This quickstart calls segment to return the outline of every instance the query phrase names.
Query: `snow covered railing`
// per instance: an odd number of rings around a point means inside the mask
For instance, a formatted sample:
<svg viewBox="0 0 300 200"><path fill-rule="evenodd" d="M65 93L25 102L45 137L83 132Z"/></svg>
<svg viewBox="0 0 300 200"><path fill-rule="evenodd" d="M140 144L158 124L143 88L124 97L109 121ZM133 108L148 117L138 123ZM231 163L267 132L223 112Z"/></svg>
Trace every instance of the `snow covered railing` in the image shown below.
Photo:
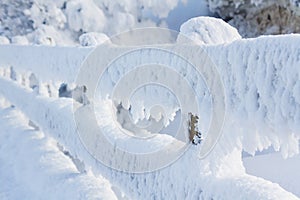
<svg viewBox="0 0 300 200"><path fill-rule="evenodd" d="M76 158L84 162L85 166L81 170L91 167L94 172L103 176L123 189L125 193L129 194L138 189L132 198L156 197L181 198L211 197L220 198L220 194L230 198L236 198L239 193L250 198L267 199L296 199L296 197L284 190L279 186L267 181L246 175L241 160L241 154L243 150L252 153L272 146L286 157L299 153L300 122L300 52L298 51L300 36L285 36L263 37L257 39L241 40L225 45L209 46L202 46L217 67L225 88L227 112L223 135L211 154L202 161L197 158L198 147L190 148L178 161L162 170L146 174L125 174L106 167L97 161L85 148L78 137L76 125L73 119L74 112L80 110L88 113L92 109L88 105L84 106L69 99L43 97L13 81L0 77L0 93L14 105L23 112L44 131L54 138ZM92 49L86 48L51 47L32 46L0 46L0 67L11 67L18 72L27 71L34 73L41 82L53 81L70 83L74 82L82 62ZM149 184L155 185L155 194L149 190ZM165 192L175 190L182 196ZM182 172L183 176L176 176L177 172ZM212 190L215 185L218 189ZM262 185L266 187L261 191ZM185 183L181 182L184 177Z"/></svg>
<svg viewBox="0 0 300 200"><path fill-rule="evenodd" d="M243 124L243 149L253 154L257 150L261 150L271 145L273 145L277 150L281 149L285 156L290 155L299 151L295 140L299 139L300 123L300 110L299 106L300 98L299 68L300 64L300 52L297 50L299 45L299 35L264 37L256 39L244 40L240 40L227 45L207 46L203 47L212 60L216 65L223 79L223 83L226 89L226 96L227 100L226 105L232 116L237 124ZM16 71L30 71L34 73L39 80L47 82L48 80L69 83L74 83L79 71L82 62L94 48L43 47L45 46L24 46L4 45L0 47L0 66L8 67L12 66ZM248 144L252 133L261 131L270 133L268 134L272 139L263 140L259 139L262 143L258 146ZM287 135L278 132L291 132L286 140ZM280 145L289 141L291 145ZM259 133L256 137L263 137ZM258 144L254 140L253 143Z"/></svg>
<svg viewBox="0 0 300 200"><path fill-rule="evenodd" d="M0 199L40 198L55 199L89 199L94 200L99 199L118 199L116 187L111 185L109 181L99 176L95 176L90 172L84 173L80 173L72 161L68 156L67 152L63 152L58 148L57 141L43 133L41 130L35 130L28 126L28 119L18 110L13 107L6 107L6 105L1 105L0 112L0 116L1 130L0 134L1 150L0 152L1 166L0 174L5 183L1 188Z"/></svg>
<svg viewBox="0 0 300 200"><path fill-rule="evenodd" d="M63 81L69 83L73 83L77 75L79 69L83 61L91 50L91 48L60 47L36 46L29 46L7 45L0 45L0 67L8 67L12 66L16 71L20 72L24 72L29 71L34 73L42 81Z"/></svg>
<svg viewBox="0 0 300 200"><path fill-rule="evenodd" d="M226 105L228 110L227 117L232 118L230 127L230 132L239 132L241 145L244 150L252 154L272 146L276 151L280 151L285 158L299 153L300 125L300 53L299 49L300 41L300 35L285 35L281 36L267 36L254 39L241 40L222 47L215 47L207 48L208 54L211 55L223 78L224 88L226 88Z"/></svg>
<svg viewBox="0 0 300 200"><path fill-rule="evenodd" d="M281 189L278 185L274 185L267 181L249 176L234 176L232 180L227 178L227 181L220 181L213 176L208 174L206 167L205 161L197 162L197 156L196 149L191 149L175 164L168 168L155 172L152 176L145 174L126 174L106 168L99 163L87 152L77 136L76 131L72 118L72 105L71 100L49 100L41 97L37 97L31 92L25 89L19 87L15 84L2 78L0 80L1 87L0 91L6 98L24 112L29 118L42 127L44 131L53 137L69 151L71 152L71 155L83 160L86 167L92 167L92 169L98 176L102 175L116 185L121 186L127 192L135 189L135 185L139 184L139 190L144 192L133 194L135 198L151 196L151 190L147 190L148 186L145 182L149 182L158 186L155 187L156 195L167 195L164 191L170 191L175 188L179 194L186 194L181 197L194 198L198 196L209 197L213 196L219 198L218 194L225 194L227 198L234 198L236 194L227 191L233 189L241 195L246 195L255 198L266 198L265 194L273 199L278 198L278 199L288 197L292 199L295 197ZM164 179L170 179L173 185L164 184ZM171 173L179 170L183 170L181 175L175 175ZM218 190L211 191L208 189L217 184ZM175 193L168 193L169 196L176 198ZM181 182L183 177L186 180L184 184ZM15 95L21 95L23 99L20 99ZM194 162L194 167L187 167ZM261 185L264 185L264 191L261 190Z"/></svg>
<svg viewBox="0 0 300 200"><path fill-rule="evenodd" d="M47 133L54 138L70 152L77 159L83 160L85 166L77 166L78 170L84 172L86 167L91 167L93 172L104 179L101 174L113 184L118 186L133 198L146 198L150 196L158 196L162 197L167 196L173 198L187 198L192 199L201 196L205 198L213 197L217 198L225 194L226 198L234 198L238 195L247 196L251 199L255 198L259 199L264 198L280 199L288 197L290 199L297 199L293 195L285 191L276 184L257 178L248 175L244 175L240 170L235 171L236 175L231 179L230 176L225 179L218 180L206 167L207 160L197 161L197 149L191 149L173 165L165 169L148 174L130 174L124 173L110 169L102 165L98 162L89 154L81 143L79 138L76 132L76 128L71 113L73 112L71 100L66 99L56 100L37 97L31 91L19 87L16 83L0 78L1 92L8 100L24 112L27 116L41 127ZM234 162L232 158L223 160L222 165L213 159L210 162L211 167L216 169L223 165L227 166L227 162L234 164L236 169L242 164L238 162ZM212 157L218 160L219 154L214 152ZM177 193L164 193L167 191L171 191L176 187ZM137 190L136 185L139 185L137 194L129 191ZM222 176L227 177L226 172L224 171ZM149 191L149 184L154 185ZM178 171L182 171L181 175L176 174ZM21 95L23 99L15 98ZM262 185L264 185L264 190L260 190ZM214 186L219 189L211 190ZM239 152L234 152L235 155L239 155ZM152 194L154 189L157 194ZM234 192L227 192L232 189ZM182 182L183 177L186 181ZM171 184L165 184L166 181ZM115 187L114 190L119 190Z"/></svg>

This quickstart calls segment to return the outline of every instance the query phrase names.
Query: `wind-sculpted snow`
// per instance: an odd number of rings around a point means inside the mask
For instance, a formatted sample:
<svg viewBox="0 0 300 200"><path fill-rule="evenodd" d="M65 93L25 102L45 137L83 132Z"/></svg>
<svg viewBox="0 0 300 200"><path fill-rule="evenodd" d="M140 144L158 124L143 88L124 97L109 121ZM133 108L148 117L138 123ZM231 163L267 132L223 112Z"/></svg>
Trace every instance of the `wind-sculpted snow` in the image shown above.
<svg viewBox="0 0 300 200"><path fill-rule="evenodd" d="M204 160L199 160L197 156L197 147L193 146L180 158L173 164L161 170L150 173L137 174L120 172L104 166L98 162L86 151L77 134L72 115L72 102L64 99L58 100L49 100L41 98L34 99L32 93L22 88L18 88L17 84L1 78L0 82L5 89L1 89L1 93L5 95L7 99L19 108L48 134L53 137L77 158L83 160L86 167L91 167L94 173L102 175L113 184L121 188L127 195L134 199L149 198L176 198L180 199L185 198L191 199L202 198L207 199L214 198L218 199L221 198L230 199L242 197L244 199L298 199L294 196L277 185L262 179L244 174L241 160L237 159L240 155L240 151L236 150L227 153L218 149L214 151ZM77 109L81 112L90 112L90 108L87 105ZM112 127L109 133L113 134L117 129ZM14 98L18 95L22 95L22 99ZM113 157L113 152L105 152L111 154ZM28 104L29 101L34 103ZM108 117L111 114L107 113ZM182 179L186 180L183 183Z"/></svg>
<svg viewBox="0 0 300 200"><path fill-rule="evenodd" d="M229 132L239 132L243 137L243 148L250 153L260 150L272 144L276 150L281 150L285 156L292 155L298 152L297 141L299 137L299 128L300 112L299 108L300 96L299 70L300 52L297 50L299 35L290 35L288 36L282 36L262 37L257 39L247 40L240 40L228 45L223 45L211 47L210 46L204 47L211 59L216 65L223 79L226 95L226 102L228 118L227 122L234 121L234 124L230 125ZM18 70L29 70L37 74L38 78L45 80L49 79L70 82L74 80L81 62L92 49L86 48L87 49L36 47L2 46L0 49L2 55L0 61L2 66L12 66ZM116 72L112 69L111 73L112 75ZM207 112L202 114L206 116Z"/></svg>
<svg viewBox="0 0 300 200"><path fill-rule="evenodd" d="M80 105L69 99L51 99L37 96L29 91L22 88L15 82L1 78L1 86L0 92L29 118L37 124L48 134L52 136L74 156L84 162L86 168L90 167L95 174L100 174L112 183L122 189L130 198L137 199L195 199L199 198L208 199L298 199L294 195L284 190L277 184L246 174L241 158L241 154L243 150L253 154L258 150L262 150L271 146L285 157L292 156L299 153L300 123L300 53L298 49L300 42L300 35L262 37L257 39L239 40L225 45L203 46L204 50L216 67L223 83L225 96L226 113L222 135L212 152L201 161L198 156L202 146L190 146L176 161L160 170L141 174L121 172L110 168L97 161L94 155L90 154L80 140L73 118L73 114L78 115L92 113L94 108L90 105ZM67 48L4 46L0 46L0 64L5 67L12 65L16 72L30 70L45 83L49 79L70 83L74 82L81 63L91 52L92 48ZM107 103L100 104L99 117L102 126L109 140L126 148L136 151L157 147L161 147L175 139L168 135L159 135L156 140L148 141L143 145L135 146L134 138L120 135L112 115L114 103L108 98ZM108 69L104 78L106 86L113 86L113 80L118 76L124 75L126 71L125 61L131 65L135 60L126 60L116 67ZM105 147L105 143L100 140L99 145L96 149L111 157L111 162L118 162L123 159L116 153L116 148L112 152ZM125 47L111 45L102 48L108 48L107 52L100 56L107 57L109 50L123 51ZM199 111L200 119L209 116L209 107ZM184 48L188 47L192 53L199 47L189 46L174 47L167 45L169 49ZM206 91L205 85L197 82L196 91ZM80 127L94 130L96 124L92 122ZM203 106L211 106L210 101L203 99ZM168 107L174 114L178 105ZM189 77L194 72L190 71L182 71ZM125 165L132 165L131 161L124 159ZM87 88L90 94L94 92L91 88ZM160 93L165 98L165 90ZM136 103L133 97L130 104ZM170 94L171 102L175 102ZM168 59L160 58L161 62ZM129 109L124 104L124 110ZM168 63L173 64L176 68L176 63ZM188 69L183 66L182 70ZM88 94L89 98L93 96Z"/></svg>
<svg viewBox="0 0 300 200"><path fill-rule="evenodd" d="M298 47L300 43L300 35L289 35L285 36L262 37L257 39L247 40L240 40L226 46L207 48L208 53L212 58L218 67L223 78L223 82L226 89L226 99L228 122L228 132L238 133L244 150L252 154L257 150L261 150L272 145L276 151L280 151L284 157L291 156L299 153L300 125L300 54Z"/></svg>
<svg viewBox="0 0 300 200"><path fill-rule="evenodd" d="M193 40L196 44L203 45L205 44L210 45L214 45L233 42L233 41L241 39L241 37L238 32L235 28L231 26L221 19L219 19L211 17L195 17L182 24L180 28L180 33L183 34ZM180 37L176 40L179 42L184 42L185 38ZM179 40L183 39L183 41ZM211 25L214 24L214 26Z"/></svg>
<svg viewBox="0 0 300 200"><path fill-rule="evenodd" d="M88 53L90 52L90 48L59 47L51 48L44 46L29 46L7 45L2 45L0 49L0 65L3 67L7 67L11 66L20 72L24 72L29 71L35 73L41 81L46 81L50 80L63 82L64 81L70 83L74 82L80 66L83 61Z"/></svg>
<svg viewBox="0 0 300 200"><path fill-rule="evenodd" d="M0 199L59 199L63 198L68 199L118 199L114 192L110 183L100 176L95 177L92 173L80 173L72 162L69 157L65 156L57 147L57 141L50 137L45 136L43 132L36 130L28 126L28 120L23 114L12 107L2 108L1 105L0 114L1 114L0 121L1 126L0 139L0 181L2 184L0 188Z"/></svg>

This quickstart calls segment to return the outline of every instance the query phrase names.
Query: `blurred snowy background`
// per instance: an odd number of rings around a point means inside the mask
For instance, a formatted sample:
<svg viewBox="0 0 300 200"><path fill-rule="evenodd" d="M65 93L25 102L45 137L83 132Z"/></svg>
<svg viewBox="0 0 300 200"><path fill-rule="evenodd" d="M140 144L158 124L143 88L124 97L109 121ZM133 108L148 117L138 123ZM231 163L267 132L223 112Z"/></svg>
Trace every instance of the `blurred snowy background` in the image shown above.
<svg viewBox="0 0 300 200"><path fill-rule="evenodd" d="M154 26L168 28L179 31L181 25L190 18L198 16L213 16L221 18L233 26L237 28L242 37L254 37L264 34L276 34L300 32L300 8L299 10L300 1L296 0L267 1L257 0L169 0L165 1L153 0L72 0L68 1L64 0L2 0L0 3L0 43L33 44L56 45L76 45L80 44L84 46L97 44L105 35L110 36L133 28Z"/></svg>

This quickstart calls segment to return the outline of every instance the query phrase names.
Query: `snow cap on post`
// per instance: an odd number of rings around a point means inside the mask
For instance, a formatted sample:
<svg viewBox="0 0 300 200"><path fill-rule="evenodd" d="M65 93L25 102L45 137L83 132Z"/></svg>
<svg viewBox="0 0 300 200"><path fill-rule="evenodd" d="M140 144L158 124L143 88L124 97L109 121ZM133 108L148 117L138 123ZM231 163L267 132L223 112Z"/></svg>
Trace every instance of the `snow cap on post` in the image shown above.
<svg viewBox="0 0 300 200"><path fill-rule="evenodd" d="M194 41L194 43L201 45L214 45L233 42L233 41L241 39L241 37L236 28L232 27L221 19L210 17L197 17L189 20L181 25L180 29L180 33L187 37L178 36L177 41L179 43L189 43L189 40L186 40L186 37Z"/></svg>

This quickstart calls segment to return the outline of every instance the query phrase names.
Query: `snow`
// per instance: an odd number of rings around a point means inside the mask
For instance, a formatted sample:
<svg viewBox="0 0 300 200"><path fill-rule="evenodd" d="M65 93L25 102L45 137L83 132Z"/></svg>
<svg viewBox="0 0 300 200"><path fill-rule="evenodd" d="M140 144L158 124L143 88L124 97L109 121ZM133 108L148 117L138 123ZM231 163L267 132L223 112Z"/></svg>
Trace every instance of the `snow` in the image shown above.
<svg viewBox="0 0 300 200"><path fill-rule="evenodd" d="M30 44L29 43L26 37L24 36L13 36L11 40L12 44L26 45Z"/></svg>
<svg viewBox="0 0 300 200"><path fill-rule="evenodd" d="M205 0L197 2L194 0L170 0L161 2L156 0L128 0L124 1L96 0L73 0L69 1L59 0L54 1L46 0L33 0L29 1L17 0L13 2L9 0L3 0L0 4L0 16L1 20L0 35L6 37L10 40L15 36L25 36L30 44L56 45L61 46L77 45L81 42L78 40L80 35L91 32L103 33L110 36L135 28L156 27L168 27L178 31L180 24L191 17L199 15L205 15L209 12ZM191 12L186 12L186 10L191 10Z"/></svg>
<svg viewBox="0 0 300 200"><path fill-rule="evenodd" d="M234 90L226 90L227 101L228 109L231 111L229 117L232 118L231 130L235 132L241 131L242 135L239 139L243 144L243 149L252 154L256 151L268 148L271 144L276 150L280 150L284 157L291 156L298 153L299 125L296 121L299 121L299 87L298 53L292 49L297 49L299 35L289 35L291 36L264 37L254 40L241 40L225 46L207 47L206 50L219 68L220 73L224 75L224 82L225 88L234 88ZM25 48L10 46L2 46L1 51L4 59L0 60L2 65L13 65L16 70L20 69L34 71L41 80L47 80L48 76L51 80L73 82L81 62L91 49L54 48L34 47L30 52ZM259 92L259 108L257 107L255 91ZM275 70L280 70L280 75L274 74ZM47 67L50 69L45 71L41 66ZM285 125L280 122L283 120L288 122ZM48 51L48 56L45 56L44 51ZM39 60L41 63L35 62L31 60ZM285 101L291 101L295 103L285 103ZM56 60L51 59L55 54ZM36 55L35 59L29 55ZM12 59L12 57L19 57L19 59ZM236 124L243 124L242 128ZM281 46L281 49L276 49L277 46ZM36 59L43 56L42 60ZM261 118L267 115L267 119ZM19 51L14 51L17 47Z"/></svg>
<svg viewBox="0 0 300 200"><path fill-rule="evenodd" d="M41 2L35 1L29 9L26 9L23 11L25 16L26 16L33 20L33 26L34 28L38 28L43 24L50 24L60 29L64 28L65 24L67 21L66 17L60 8L58 7L62 5L62 3L58 1L55 2L51 1L39 1Z"/></svg>
<svg viewBox="0 0 300 200"><path fill-rule="evenodd" d="M99 143L101 148L98 154L91 156L79 139L85 139L94 142L93 138L81 138L77 135L72 113L80 117L87 113L91 113L93 108L89 105L81 106L70 99L41 97L27 89L18 85L18 81L13 82L1 77L1 93L17 108L11 108L12 112L17 112L16 117L20 115L18 110L22 110L25 115L41 128L46 137L52 138L64 147L73 157L84 163L83 171L89 171L84 180L91 176L96 176L99 183L92 186L102 187L102 179L114 186L114 191L109 190L112 198L118 189L128 197L136 199L150 198L173 198L234 199L298 199L294 194L298 195L297 182L291 183L282 179L276 179L266 173L260 174L258 169L247 163L247 158L242 161L241 152L245 151L253 154L258 150L262 150L272 146L285 157L290 157L299 153L299 84L299 53L296 49L299 45L299 35L282 36L264 37L248 40L237 40L229 44L207 45L203 47L216 65L222 78L226 95L227 114L224 126L224 132L213 151L204 160L199 160L198 155L200 150L198 146L189 146L180 158L169 165L160 170L143 174L125 173L107 167L107 163L96 162L94 156L112 155L121 156L112 149L104 147L105 143ZM2 45L0 49L1 55L1 66L14 66L17 75L23 71L30 71L37 75L41 86L50 80L70 83L74 82L81 63L94 48L79 48L31 46ZM103 102L97 107L98 119L107 139L121 148L131 152L151 152L156 149L161 149L170 142L175 141L173 137L163 134L158 135L144 143L123 134L114 122L111 106L115 104L111 101ZM136 51L129 55L133 58L126 60L128 66L124 65L125 61L119 60L111 68L107 71L105 80L117 82L118 78L126 73L126 67L142 61L146 54L152 56L162 64L170 64L171 57L160 57L157 51ZM40 170L42 179L31 182L39 185L48 184L47 171ZM123 52L125 48L112 45L106 48L107 55L111 52ZM78 127L91 129L95 128L90 119L86 119L88 123ZM79 180L78 186L61 186L71 188L75 191L82 191L76 187L84 187ZM151 87L147 89L152 97L155 90L159 91L163 88ZM25 130L13 131L15 126L7 125L7 129L13 132L22 132ZM297 156L289 165L299 166ZM198 48L188 45L190 52L194 52ZM145 95L140 91L136 95L133 99ZM42 190L38 186L33 192L38 194ZM31 179L25 177L22 187ZM170 98L166 105L175 100L170 94ZM115 162L115 167L121 164L113 159L108 161ZM11 179L18 177L7 177L12 183L17 182ZM87 187L86 191L94 194L92 189ZM145 102L146 108L153 105ZM203 89L204 85L199 83L198 87ZM75 171L79 169L71 163ZM110 91L108 82L105 88ZM174 110L165 106L165 110ZM35 170L29 169L29 175ZM153 115L157 120L161 117ZM256 161L262 165L264 161ZM149 185L153 185L153 189L149 189ZM56 149L57 153L64 155ZM58 165L54 163L53 169ZM137 114L142 110L137 109ZM124 73L118 75L118 71ZM21 188L18 194L23 192ZM179 88L183 86L176 84ZM24 152L30 154L29 150Z"/></svg>
<svg viewBox="0 0 300 200"><path fill-rule="evenodd" d="M83 32L102 32L104 27L106 23L105 18L103 11L96 6L92 0L82 1L78 0L75 0L67 2L66 7L66 13L68 20L70 29L75 31L78 32L78 31Z"/></svg>
<svg viewBox="0 0 300 200"><path fill-rule="evenodd" d="M182 24L180 28L180 33L192 40L193 40L194 44L200 44L198 45L208 44L206 45L213 44L217 44L230 43L236 40L242 39L241 38L241 37L236 29L225 22L223 20L211 17L195 17ZM186 39L183 37L179 37L177 42L185 42Z"/></svg>
<svg viewBox="0 0 300 200"><path fill-rule="evenodd" d="M72 161L58 149L57 142L50 137L45 136L42 132L33 129L27 125L28 121L22 113L11 107L2 108L0 109L1 116L0 121L1 127L0 138L0 159L1 163L0 168L0 182L2 183L0 189L0 195L1 199L39 199L43 198L52 199L58 199L62 198L71 199L118 199L111 188L111 184L101 176L94 176L91 172L85 173L79 173Z"/></svg>
<svg viewBox="0 0 300 200"><path fill-rule="evenodd" d="M14 66L14 68L22 73L28 72L34 72L38 77L41 81L45 81L50 80L70 83L74 82L79 69L82 62L91 50L92 49L86 48L60 47L50 48L46 46L29 46L7 45L3 45L0 49L0 54L2 55L0 61L0 66Z"/></svg>
<svg viewBox="0 0 300 200"><path fill-rule="evenodd" d="M29 96L33 96L30 92L20 88L18 89L16 84L2 78L1 83L5 88L14 90L1 91L5 96L14 101L17 106L23 110L40 125L51 135L72 152L79 158L83 158L86 165L92 167L93 173L102 175L115 185L122 188L126 194L133 198L187 198L191 199L200 197L206 199L211 198L220 199L218 198L234 199L238 198L249 199L297 199L294 195L285 191L277 185L262 179L244 174L241 161L238 161L236 156L240 156L240 152L235 150L223 158L221 163L219 163L220 150L212 153L209 158L195 162L197 159L197 153L198 149L194 147L189 148L185 155L172 165L156 172L139 174L125 173L108 168L93 160L90 154L85 152L81 142L76 142L78 139L76 134L74 135L67 127L71 128L72 120L68 120L68 109L66 109L71 102L64 100L48 102L45 100L38 98L35 104L27 104ZM44 119L39 118L37 112L48 113L48 117ZM72 188L72 194L75 195L74 191L82 191L83 185L79 184L80 190ZM21 100L13 98L17 94L22 94L24 98ZM34 185L37 183L29 176L25 181L30 181ZM60 130L67 130L64 135L60 135ZM41 173L48 172L47 168L42 168ZM85 184L89 177L83 177ZM49 111L50 106L57 109ZM60 108L54 104L61 104ZM32 172L25 171L26 175ZM62 108L62 103L67 106ZM150 190L149 185L154 185ZM29 171L32 165L29 163ZM181 182L184 176L185 182ZM104 194L110 194L105 190ZM54 166L58 166L55 161ZM34 187L39 191L39 187ZM175 193L165 191L175 191ZM193 162L193 166L189 164ZM83 106L82 109L87 109ZM81 196L78 198L85 198Z"/></svg>
<svg viewBox="0 0 300 200"><path fill-rule="evenodd" d="M161 34L162 29L148 29L124 33L124 37L108 39L108 35L137 26L153 25L166 27L171 11L183 5L177 0L161 1L107 1L52 1L35 1L30 5L22 2L18 7L1 7L0 11L9 15L16 13L15 18L0 18L5 28L0 28L0 33L8 37L0 36L0 102L0 183L6 182L0 189L0 199L61 199L273 199L300 199L299 185L300 95L300 35L269 36L252 39L242 39L237 30L219 19L204 17L191 18L181 26L177 41L171 38L175 33ZM188 111L200 116L198 127L203 134L203 142L198 145L187 144L188 128ZM209 128L213 119L222 125L222 135L210 135ZM17 28L23 23L24 30L7 31L12 20ZM58 95L62 83L68 85L68 95ZM153 49L145 39L153 39L159 43ZM210 71L217 72L211 80L204 80ZM257 155L257 151L274 148L265 155ZM61 47L55 45L78 44L78 40L81 46ZM131 34L141 34L134 41L130 40ZM173 44L164 44L166 35ZM203 66L201 74L196 68ZM7 5L5 0L0 5ZM246 153L254 155L246 157Z"/></svg>
<svg viewBox="0 0 300 200"><path fill-rule="evenodd" d="M89 32L89 33L82 34L79 38L79 43L80 41L81 46L96 46L101 44L105 42L107 43L110 40L107 35L106 35L102 33L93 32Z"/></svg>
<svg viewBox="0 0 300 200"><path fill-rule="evenodd" d="M300 176L299 169L300 163L299 155L287 159L283 159L281 155L277 153L266 154L252 157L243 158L243 162L245 167L248 174L258 176L271 181L277 183L285 189L292 192L299 197L300 195L299 186Z"/></svg>
<svg viewBox="0 0 300 200"><path fill-rule="evenodd" d="M287 35L283 36L261 37L254 40L247 40L237 41L222 47L223 50L227 49L229 51L221 51L213 58L217 66L225 66L219 68L224 80L224 88L233 88L226 91L227 101L227 109L231 111L227 118L232 118L231 132L241 132L241 136L240 141L245 151L253 154L258 150L266 149L272 145L276 151L280 151L285 158L299 153L299 108L299 93L297 89L299 84L299 53L296 49L299 44L299 35ZM209 55L214 55L217 46L207 50ZM239 118L239 123L235 120Z"/></svg>
<svg viewBox="0 0 300 200"><path fill-rule="evenodd" d="M4 36L0 36L0 44L9 44L10 43L9 39Z"/></svg>

